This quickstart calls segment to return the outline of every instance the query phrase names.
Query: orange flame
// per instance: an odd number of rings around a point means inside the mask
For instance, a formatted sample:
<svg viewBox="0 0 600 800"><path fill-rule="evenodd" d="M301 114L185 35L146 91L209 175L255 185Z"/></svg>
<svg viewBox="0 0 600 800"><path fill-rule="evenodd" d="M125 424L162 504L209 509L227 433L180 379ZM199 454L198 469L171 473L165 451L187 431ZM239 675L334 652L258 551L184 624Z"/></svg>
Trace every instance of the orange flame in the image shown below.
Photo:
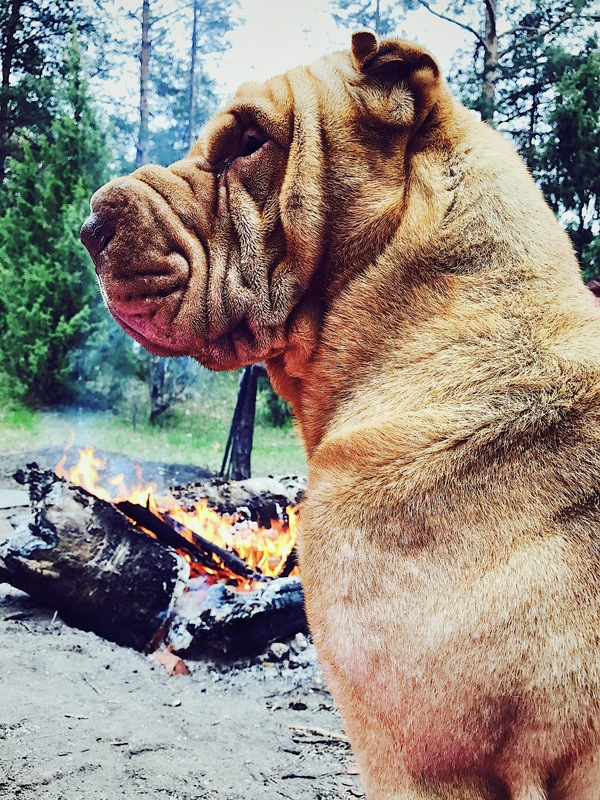
<svg viewBox="0 0 600 800"><path fill-rule="evenodd" d="M262 527L253 521L241 520L235 516L222 516L213 509L209 508L205 500L196 503L193 511L187 511L172 498L155 498L156 484L144 484L138 471L140 483L129 489L125 483L123 474L108 477L99 475L105 468L105 462L95 454L93 445L79 450L79 460L72 469L66 470L67 450L62 456L55 469L56 474L83 488L100 499L113 503L125 500L144 506L159 516L163 513L180 523L187 529L221 547L234 551L251 566L266 576L275 577L281 572L295 544L299 510L288 505L287 510L289 525L278 519L272 521L269 528ZM205 572L204 568L191 564L200 572ZM297 568L291 573L297 575Z"/></svg>

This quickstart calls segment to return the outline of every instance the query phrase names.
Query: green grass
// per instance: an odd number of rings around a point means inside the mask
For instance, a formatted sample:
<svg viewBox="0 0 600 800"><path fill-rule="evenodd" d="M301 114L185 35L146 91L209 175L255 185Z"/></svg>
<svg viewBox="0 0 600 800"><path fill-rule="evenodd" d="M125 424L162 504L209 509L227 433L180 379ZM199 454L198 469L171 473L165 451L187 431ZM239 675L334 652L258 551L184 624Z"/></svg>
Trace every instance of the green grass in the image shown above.
<svg viewBox="0 0 600 800"><path fill-rule="evenodd" d="M122 453L134 459L198 465L216 472L220 469L237 393L237 375L228 375L205 381L201 392L178 407L172 419L159 426L151 426L147 421L147 402L132 390L131 402L122 414L76 409L65 411L48 410L32 411L19 405L0 410L0 440L3 452L33 451L49 447L63 447L70 442L77 446L93 445L106 450ZM255 430L252 458L252 475L306 474L306 465L301 443L292 428L275 428L258 423Z"/></svg>

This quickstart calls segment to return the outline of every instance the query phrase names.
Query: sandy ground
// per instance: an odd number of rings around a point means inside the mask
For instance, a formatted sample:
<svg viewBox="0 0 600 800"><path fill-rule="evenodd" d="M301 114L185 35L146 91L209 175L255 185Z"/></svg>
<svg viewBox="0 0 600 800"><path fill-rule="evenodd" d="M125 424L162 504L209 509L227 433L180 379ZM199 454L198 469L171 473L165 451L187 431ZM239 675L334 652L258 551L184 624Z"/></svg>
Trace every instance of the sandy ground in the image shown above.
<svg viewBox="0 0 600 800"><path fill-rule="evenodd" d="M363 797L353 765L353 760L330 695L325 690L312 645L295 647L279 662L273 654L229 665L206 661L187 661L190 674L171 676L154 659L66 625L57 614L4 583L0 587L0 799L5 800L129 800L151 798L241 800L351 800ZM5 456L0 472L0 489L15 489L10 476L16 458ZM11 510L0 511L0 526L5 525Z"/></svg>

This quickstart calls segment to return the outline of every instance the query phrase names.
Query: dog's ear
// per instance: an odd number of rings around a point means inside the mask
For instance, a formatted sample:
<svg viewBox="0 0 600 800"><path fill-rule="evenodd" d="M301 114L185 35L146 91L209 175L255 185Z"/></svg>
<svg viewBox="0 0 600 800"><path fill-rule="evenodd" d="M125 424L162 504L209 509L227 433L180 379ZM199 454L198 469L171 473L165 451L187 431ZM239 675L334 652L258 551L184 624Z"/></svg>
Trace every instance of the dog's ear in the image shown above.
<svg viewBox="0 0 600 800"><path fill-rule="evenodd" d="M373 85L378 86L383 90L376 107L370 110L379 112L379 116L386 117L392 122L404 123L406 115L406 105L401 100L400 93L394 91L394 87L406 86L414 97L414 112L411 124L420 125L437 101L440 88L440 69L433 56L426 50L418 45L400 40L386 40L379 42L376 36L370 31L361 31L352 35L352 58L355 69Z"/></svg>
<svg viewBox="0 0 600 800"><path fill-rule="evenodd" d="M370 58L376 54L379 46L377 36L370 31L360 31L352 34L352 53L355 63L356 68L360 71L362 71L363 66Z"/></svg>

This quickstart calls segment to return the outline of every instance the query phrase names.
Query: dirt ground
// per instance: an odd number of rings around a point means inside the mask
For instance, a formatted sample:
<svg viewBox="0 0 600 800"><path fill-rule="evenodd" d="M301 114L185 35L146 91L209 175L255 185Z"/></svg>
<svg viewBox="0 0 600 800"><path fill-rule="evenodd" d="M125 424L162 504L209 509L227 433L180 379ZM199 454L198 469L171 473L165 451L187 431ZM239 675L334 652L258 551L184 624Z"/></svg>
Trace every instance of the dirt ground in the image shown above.
<svg viewBox="0 0 600 800"><path fill-rule="evenodd" d="M298 640L280 662L273 653L233 664L220 664L213 661L186 661L191 674L171 676L154 659L66 625L57 614L7 584L0 584L0 800L136 800L140 798L172 798L176 800L279 800L352 800L363 797L350 751L331 697L325 689L312 645ZM11 480L12 471L33 454L4 454L0 471L0 490L19 488ZM0 510L0 530L7 525L10 509Z"/></svg>

